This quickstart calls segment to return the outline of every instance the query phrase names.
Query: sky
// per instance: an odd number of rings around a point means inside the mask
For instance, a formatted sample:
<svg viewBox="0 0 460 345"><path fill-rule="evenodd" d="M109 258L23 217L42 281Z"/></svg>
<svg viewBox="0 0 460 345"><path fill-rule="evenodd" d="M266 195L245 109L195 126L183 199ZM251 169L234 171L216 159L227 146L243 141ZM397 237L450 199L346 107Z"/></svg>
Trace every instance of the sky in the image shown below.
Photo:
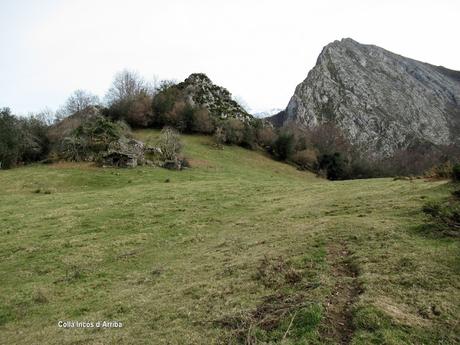
<svg viewBox="0 0 460 345"><path fill-rule="evenodd" d="M199 72L206 73L214 83L225 87L235 96L243 100L255 112L276 108L285 108L297 85L304 80L325 44L348 36L362 43L373 44L408 57L453 69L460 70L460 51L459 36L460 0L448 0L329 1L265 0L128 0L0 0L0 107L9 106L14 113L23 115L49 108L57 110L75 89L84 89L103 97L110 86L115 73L126 68L137 72L149 81L155 78L182 80L192 73Z"/></svg>

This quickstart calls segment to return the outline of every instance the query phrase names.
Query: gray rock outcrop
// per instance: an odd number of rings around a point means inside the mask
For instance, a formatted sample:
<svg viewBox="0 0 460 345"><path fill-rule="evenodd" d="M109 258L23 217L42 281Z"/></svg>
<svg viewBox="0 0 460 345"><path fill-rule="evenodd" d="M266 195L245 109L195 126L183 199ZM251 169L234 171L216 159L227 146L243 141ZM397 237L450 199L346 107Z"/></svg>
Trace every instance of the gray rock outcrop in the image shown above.
<svg viewBox="0 0 460 345"><path fill-rule="evenodd" d="M331 122L340 127L352 143L374 155L381 156L388 156L398 149L403 149L418 142L427 142L437 145L460 144L460 72L450 70L414 60L395 54L374 45L364 45L348 38L331 43L325 47L319 56L316 64L303 82L298 85L285 111L272 117L272 122L278 125L293 122L301 126L312 127L322 123Z"/></svg>
<svg viewBox="0 0 460 345"><path fill-rule="evenodd" d="M145 160L144 156L145 146L142 142L137 140L124 137L117 140L110 143L106 152L102 156L102 162L104 166L110 166L126 168L129 167L134 167L145 164Z"/></svg>
<svg viewBox="0 0 460 345"><path fill-rule="evenodd" d="M177 85L178 89L182 90L187 98L187 100L191 105L205 108L215 117L223 119L230 118L236 118L245 122L250 121L253 117L241 106L233 99L231 93L226 89L220 86L215 85L204 73L194 73Z"/></svg>

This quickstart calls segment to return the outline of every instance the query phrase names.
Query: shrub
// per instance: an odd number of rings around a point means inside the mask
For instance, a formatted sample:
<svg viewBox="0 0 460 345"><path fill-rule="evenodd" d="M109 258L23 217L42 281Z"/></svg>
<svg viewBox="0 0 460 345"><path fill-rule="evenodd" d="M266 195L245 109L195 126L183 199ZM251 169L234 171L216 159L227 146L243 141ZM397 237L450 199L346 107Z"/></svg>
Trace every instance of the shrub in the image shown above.
<svg viewBox="0 0 460 345"><path fill-rule="evenodd" d="M3 108L0 112L0 168L10 168L19 163L28 163L44 159L48 153L50 145L47 135L48 125L44 120L38 116L31 116L27 118L18 118L12 114L8 108Z"/></svg>
<svg viewBox="0 0 460 345"><path fill-rule="evenodd" d="M189 103L185 102L181 102L182 106L177 115L178 121L176 128L181 131L189 133L193 132L194 125L195 121L195 114L197 110L196 108L192 107Z"/></svg>
<svg viewBox="0 0 460 345"><path fill-rule="evenodd" d="M72 135L73 131L80 126L85 122L103 113L107 113L109 109L97 107L89 108L86 111L74 114L61 119L57 119L48 129L47 136L50 141L52 146L58 145L62 142L65 137Z"/></svg>
<svg viewBox="0 0 460 345"><path fill-rule="evenodd" d="M133 127L139 128L148 127L152 123L153 119L151 105L152 99L151 95L144 91L142 91L138 94L134 95L130 98L120 100L111 104L107 111L107 115L114 120L124 120Z"/></svg>
<svg viewBox="0 0 460 345"><path fill-rule="evenodd" d="M454 195L451 197L443 200L433 201L427 203L422 207L423 212L429 215L438 223L442 226L441 231L449 235L460 236L460 200Z"/></svg>
<svg viewBox="0 0 460 345"><path fill-rule="evenodd" d="M239 145L243 142L245 126L243 122L235 118L231 118L223 121L222 122L222 128L225 134L225 143L228 144L234 144Z"/></svg>
<svg viewBox="0 0 460 345"><path fill-rule="evenodd" d="M71 161L82 161L86 159L88 155L87 148L86 144L83 139L76 136L71 136L64 138L59 149L60 151L60 156L66 160Z"/></svg>
<svg viewBox="0 0 460 345"><path fill-rule="evenodd" d="M320 157L319 162L319 169L326 171L326 175L328 179L332 180L336 180L343 179L347 178L346 169L346 161L343 157L341 153L337 152L333 154L324 154Z"/></svg>
<svg viewBox="0 0 460 345"><path fill-rule="evenodd" d="M379 169L379 166L372 160L370 158L357 156L359 157L352 157L349 163L349 170L347 174L347 178L360 179L365 178L369 178L385 176L384 170Z"/></svg>
<svg viewBox="0 0 460 345"><path fill-rule="evenodd" d="M222 148L226 141L225 133L222 127L217 127L213 136L215 142L217 147L220 148Z"/></svg>
<svg viewBox="0 0 460 345"><path fill-rule="evenodd" d="M244 123L243 136L240 145L245 148L252 149L256 148L257 144L257 141L254 127L250 124L246 123L245 125Z"/></svg>
<svg viewBox="0 0 460 345"><path fill-rule="evenodd" d="M157 127L161 127L165 125L173 125L178 121L174 120L175 116L172 114L175 106L181 95L180 91L174 86L167 86L155 95L152 100L152 105L153 119L152 124ZM177 114L177 109L173 112Z"/></svg>
<svg viewBox="0 0 460 345"><path fill-rule="evenodd" d="M21 162L28 163L45 159L50 150L50 141L48 137L48 126L45 121L37 116L30 116L30 117L22 119L19 122L21 134Z"/></svg>
<svg viewBox="0 0 460 345"><path fill-rule="evenodd" d="M291 160L295 163L302 169L308 169L310 170L315 168L317 164L317 153L315 150L311 149L304 149L304 150L296 152L292 155Z"/></svg>
<svg viewBox="0 0 460 345"><path fill-rule="evenodd" d="M422 211L425 213L430 215L434 217L436 217L440 214L441 208L441 204L437 202L428 202L423 206Z"/></svg>
<svg viewBox="0 0 460 345"><path fill-rule="evenodd" d="M269 127L262 127L256 129L256 134L255 132L257 142L261 145L266 148L272 146L277 137L277 136L273 128Z"/></svg>
<svg viewBox="0 0 460 345"><path fill-rule="evenodd" d="M159 147L161 151L161 159L164 161L176 161L182 149L182 144L179 133L173 129L169 127L165 127L161 132L159 143Z"/></svg>
<svg viewBox="0 0 460 345"><path fill-rule="evenodd" d="M294 136L291 134L287 132L283 132L276 138L273 144L273 151L276 156L281 160L285 160L287 159L292 155L294 147Z"/></svg>
<svg viewBox="0 0 460 345"><path fill-rule="evenodd" d="M126 122L133 127L145 127L149 126L152 121L153 113L152 115L151 105L152 99L151 95L146 92L142 92L134 98L126 114Z"/></svg>
<svg viewBox="0 0 460 345"><path fill-rule="evenodd" d="M453 166L452 171L452 176L454 181L460 181L460 164L457 164Z"/></svg>
<svg viewBox="0 0 460 345"><path fill-rule="evenodd" d="M337 152L341 152L345 153L349 151L351 145L340 129L335 126L331 124L322 124L310 130L307 135L308 135L314 147L318 150L320 154L326 154L331 155Z"/></svg>
<svg viewBox="0 0 460 345"><path fill-rule="evenodd" d="M293 124L289 124L284 127L284 130L287 131L293 135L294 139L294 151L302 151L308 148L313 148L314 146L312 142L311 134L309 131L299 127Z"/></svg>
<svg viewBox="0 0 460 345"><path fill-rule="evenodd" d="M453 166L450 161L447 161L447 162L435 165L426 171L425 170L424 177L435 178L443 179L448 178L452 178L453 174Z"/></svg>
<svg viewBox="0 0 460 345"><path fill-rule="evenodd" d="M208 110L204 108L200 108L202 109L197 109L194 114L194 119L192 127L193 132L196 132L206 134L210 134L214 132L215 126L215 125L210 114Z"/></svg>
<svg viewBox="0 0 460 345"><path fill-rule="evenodd" d="M452 194L455 198L460 199L460 189L458 190L456 190L452 192Z"/></svg>
<svg viewBox="0 0 460 345"><path fill-rule="evenodd" d="M392 156L385 160L384 166L386 166L386 173L393 176L397 175L412 176L423 174L430 170L434 175L430 177L443 178L443 175L448 174L449 166L450 163L444 163L449 160L444 155L440 148L430 143L419 141L414 141L409 147L395 151Z"/></svg>
<svg viewBox="0 0 460 345"><path fill-rule="evenodd" d="M74 161L95 160L100 152L106 151L110 143L119 139L123 134L124 128L119 124L115 123L108 119L100 115L84 122L72 132L72 134L64 139L61 144L61 156L66 159Z"/></svg>
<svg viewBox="0 0 460 345"><path fill-rule="evenodd" d="M186 130L187 124L185 118L191 114L185 114L191 109L184 101L180 100L175 102L172 109L166 113L162 114L161 119L162 121L161 126L167 126L175 128L180 131Z"/></svg>

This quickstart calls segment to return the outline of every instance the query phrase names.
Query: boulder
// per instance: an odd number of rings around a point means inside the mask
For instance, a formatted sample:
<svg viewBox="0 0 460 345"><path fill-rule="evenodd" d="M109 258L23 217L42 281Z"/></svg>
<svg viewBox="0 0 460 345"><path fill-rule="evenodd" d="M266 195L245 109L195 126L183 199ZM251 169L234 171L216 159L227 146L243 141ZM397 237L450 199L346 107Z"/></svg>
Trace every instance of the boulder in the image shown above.
<svg viewBox="0 0 460 345"><path fill-rule="evenodd" d="M138 165L142 165L145 163L144 152L144 144L140 141L123 137L119 139L110 143L108 148L106 152L102 155L102 164L106 166L125 167L123 168L131 167L135 167Z"/></svg>

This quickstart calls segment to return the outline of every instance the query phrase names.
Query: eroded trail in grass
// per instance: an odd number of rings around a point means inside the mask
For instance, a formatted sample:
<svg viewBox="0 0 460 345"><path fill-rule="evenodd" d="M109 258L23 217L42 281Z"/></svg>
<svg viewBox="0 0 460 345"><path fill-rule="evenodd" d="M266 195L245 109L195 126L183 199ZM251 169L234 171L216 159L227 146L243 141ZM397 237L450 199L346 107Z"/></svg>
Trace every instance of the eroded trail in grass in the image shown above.
<svg viewBox="0 0 460 345"><path fill-rule="evenodd" d="M334 288L325 305L326 313L326 329L323 335L324 337L333 339L338 344L346 345L350 343L352 339L354 331L352 316L352 306L357 300L359 295L362 291L357 282L357 271L350 262L350 252L347 248L346 243L341 242L339 243L331 243L328 247L328 254L327 259L332 267L332 273L336 281Z"/></svg>

